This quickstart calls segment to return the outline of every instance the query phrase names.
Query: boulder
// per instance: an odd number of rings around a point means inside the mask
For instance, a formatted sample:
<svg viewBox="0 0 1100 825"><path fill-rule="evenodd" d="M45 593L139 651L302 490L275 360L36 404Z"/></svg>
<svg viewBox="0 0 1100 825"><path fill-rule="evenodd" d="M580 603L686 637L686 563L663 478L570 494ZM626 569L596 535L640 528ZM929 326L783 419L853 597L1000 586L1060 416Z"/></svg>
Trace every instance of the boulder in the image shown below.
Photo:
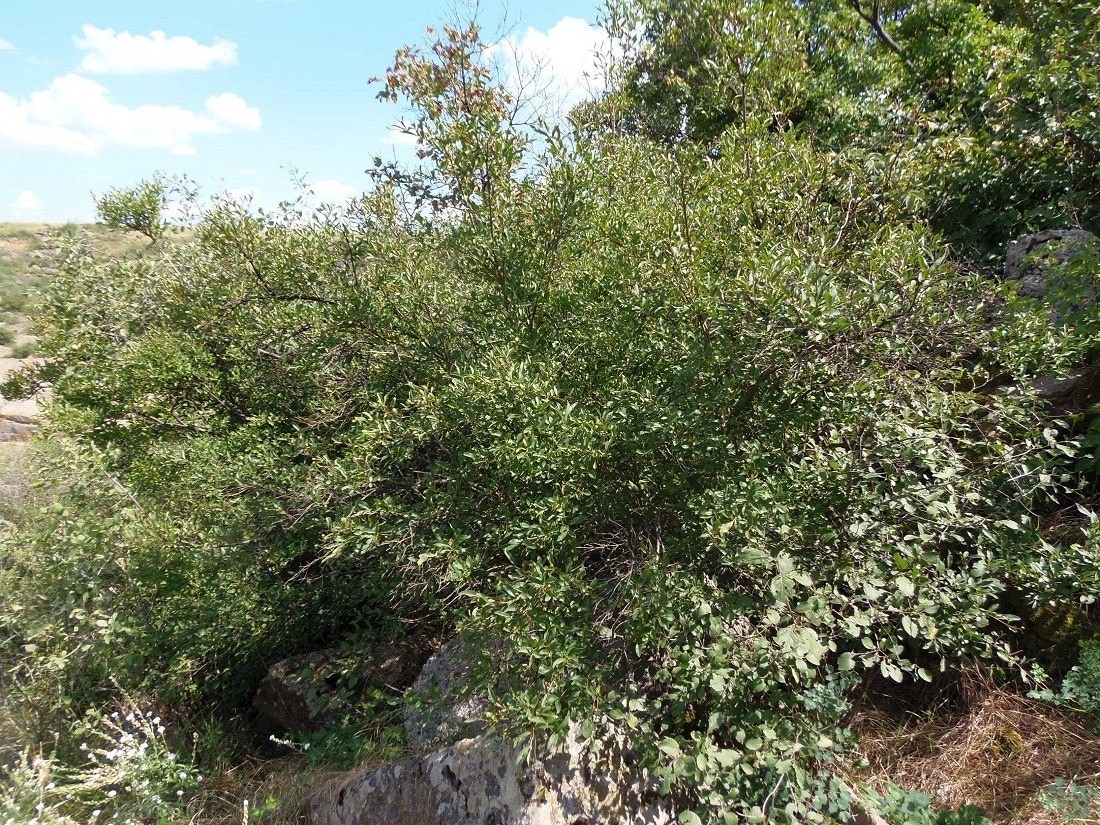
<svg viewBox="0 0 1100 825"><path fill-rule="evenodd" d="M1092 252L1100 253L1100 239L1088 231L1077 229L1059 229L1020 236L1009 245L1006 256L1004 271L1005 280L1016 282L1018 295L1042 299L1057 288L1067 286L1061 277L1066 265L1083 253ZM1096 297L1099 275L1084 287L1083 299L1092 302Z"/></svg>
<svg viewBox="0 0 1100 825"><path fill-rule="evenodd" d="M275 730L297 734L315 732L331 720L331 686L325 678L327 669L337 652L330 649L292 656L271 666L253 698L253 706L267 725Z"/></svg>
<svg viewBox="0 0 1100 825"><path fill-rule="evenodd" d="M273 730L300 734L313 732L336 720L340 708L336 695L344 668L340 666L340 659L347 655L334 648L292 656L272 665L253 698L253 705L266 725ZM374 687L400 691L411 685L424 664L427 654L421 646L390 644L379 647L349 674L354 676L356 689Z"/></svg>
<svg viewBox="0 0 1100 825"><path fill-rule="evenodd" d="M465 687L468 682L468 675L476 660L476 656L465 641L459 636L446 643L435 655L429 658L413 684L406 710L404 723L409 751L416 753L425 753L482 733L486 729L482 720L486 705L484 696L470 694Z"/></svg>
<svg viewBox="0 0 1100 825"><path fill-rule="evenodd" d="M0 442L5 442L28 441L38 429L38 424L34 419L25 416L0 414Z"/></svg>
<svg viewBox="0 0 1100 825"><path fill-rule="evenodd" d="M311 799L310 820L314 825L548 825L596 825L603 822L636 825L669 825L677 820L669 802L659 795L657 783L631 763L628 752L616 747L594 748L581 740L572 729L559 750L525 761L515 749L491 733L471 738L439 750L380 767L350 772L323 789Z"/></svg>

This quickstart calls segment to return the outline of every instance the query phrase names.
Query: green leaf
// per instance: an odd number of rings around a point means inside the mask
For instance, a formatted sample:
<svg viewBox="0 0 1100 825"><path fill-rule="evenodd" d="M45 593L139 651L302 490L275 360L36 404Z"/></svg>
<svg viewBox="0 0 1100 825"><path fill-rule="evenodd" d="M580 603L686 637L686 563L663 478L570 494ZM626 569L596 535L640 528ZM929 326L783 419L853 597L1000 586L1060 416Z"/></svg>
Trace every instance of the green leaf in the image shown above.
<svg viewBox="0 0 1100 825"><path fill-rule="evenodd" d="M664 738L658 745L659 750L666 755L673 758L677 758L681 756L682 752L680 744L674 739L670 738Z"/></svg>

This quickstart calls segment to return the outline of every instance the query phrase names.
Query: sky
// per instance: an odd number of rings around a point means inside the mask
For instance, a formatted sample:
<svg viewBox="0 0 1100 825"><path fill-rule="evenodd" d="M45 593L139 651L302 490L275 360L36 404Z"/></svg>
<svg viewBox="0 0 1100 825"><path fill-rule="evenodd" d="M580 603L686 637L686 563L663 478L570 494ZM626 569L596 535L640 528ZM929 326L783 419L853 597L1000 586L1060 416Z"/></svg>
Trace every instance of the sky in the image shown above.
<svg viewBox="0 0 1100 825"><path fill-rule="evenodd" d="M365 171L374 157L407 157L413 148L392 126L403 116L400 107L375 100L380 87L369 80L384 73L400 45L425 43L425 28L454 18L455 0L111 0L4 0L0 21L0 221L61 222L94 220L94 196L159 174L189 176L207 196L227 192L269 206L295 194L294 175L302 176L318 200L342 202L368 186ZM593 84L595 56L607 43L597 24L598 0L480 0L478 18L503 55L519 55L522 62L542 64L558 103L566 106L579 100Z"/></svg>

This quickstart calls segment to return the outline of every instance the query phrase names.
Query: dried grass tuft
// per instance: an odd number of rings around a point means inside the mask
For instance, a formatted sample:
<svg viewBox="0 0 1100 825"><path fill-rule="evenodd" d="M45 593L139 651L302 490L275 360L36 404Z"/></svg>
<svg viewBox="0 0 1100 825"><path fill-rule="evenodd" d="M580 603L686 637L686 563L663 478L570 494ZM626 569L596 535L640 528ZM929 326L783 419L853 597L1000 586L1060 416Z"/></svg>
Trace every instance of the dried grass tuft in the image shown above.
<svg viewBox="0 0 1100 825"><path fill-rule="evenodd" d="M915 717L899 726L885 711L873 710L861 714L854 725L869 765L864 778L881 791L891 784L930 795L938 805L955 808L965 804L975 805L996 823L1033 823L1037 825L1060 823L1100 823L1100 807L1094 799L1089 813L1080 810L1068 819L1066 811L1045 810L1057 795L1048 791L1056 779L1071 781L1078 787L1097 789L1096 799L1100 799L1100 737L1079 717L993 685L977 676L968 677L962 684L963 712L940 709L923 718Z"/></svg>
<svg viewBox="0 0 1100 825"><path fill-rule="evenodd" d="M302 825L308 822L308 803L315 792L341 773L330 769L309 767L304 756L294 755L275 759L258 759L238 766L214 779L215 789L197 799L190 813L190 825L242 825L246 820L245 810L261 808L267 799L274 799L277 807L258 820L266 825Z"/></svg>

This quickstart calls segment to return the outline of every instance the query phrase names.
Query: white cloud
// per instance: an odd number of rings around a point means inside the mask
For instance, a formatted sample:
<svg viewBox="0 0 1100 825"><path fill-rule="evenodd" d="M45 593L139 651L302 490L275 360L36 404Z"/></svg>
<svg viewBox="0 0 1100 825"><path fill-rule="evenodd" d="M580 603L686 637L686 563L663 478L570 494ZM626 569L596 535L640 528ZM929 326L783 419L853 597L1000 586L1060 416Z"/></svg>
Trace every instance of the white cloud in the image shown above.
<svg viewBox="0 0 1100 825"><path fill-rule="evenodd" d="M8 206L8 211L14 218L25 218L34 217L40 214L42 210L42 201L30 190L23 190L19 194Z"/></svg>
<svg viewBox="0 0 1100 825"><path fill-rule="evenodd" d="M87 52L78 68L94 73L132 74L146 72L165 72L187 70L204 70L216 65L231 66L237 63L237 44L217 38L212 45L204 45L187 36L167 36L164 31L154 31L147 35L140 35L99 28L87 24L82 27L83 36L72 38L77 47Z"/></svg>
<svg viewBox="0 0 1100 825"><path fill-rule="evenodd" d="M202 112L171 105L148 104L130 107L114 102L106 88L94 81L72 73L54 79L47 89L35 92L21 100L0 92L0 141L76 154L93 155L108 145L162 149L179 155L195 154L194 139L198 136L257 130L261 124L260 112L235 94L225 93L209 97Z"/></svg>
<svg viewBox="0 0 1100 825"><path fill-rule="evenodd" d="M409 133L398 127L394 127L389 130L386 139L382 141L385 145L404 146L418 146L418 141L416 136Z"/></svg>
<svg viewBox="0 0 1100 825"><path fill-rule="evenodd" d="M310 183L308 187L319 202L343 205L360 194L360 190L355 187L335 179L326 179Z"/></svg>
<svg viewBox="0 0 1100 825"><path fill-rule="evenodd" d="M502 59L509 84L528 96L533 93L563 113L593 94L599 79L599 56L610 48L610 40L606 31L579 18L565 16L546 32L529 27L522 37L510 36L494 46L493 51Z"/></svg>
<svg viewBox="0 0 1100 825"><path fill-rule="evenodd" d="M223 93L207 98L205 105L206 112L228 130L255 131L260 128L262 121L258 108L249 106L244 99L234 93Z"/></svg>
<svg viewBox="0 0 1100 825"><path fill-rule="evenodd" d="M9 51L15 51L16 49L15 45L10 41L4 38L0 38L0 52Z"/></svg>

